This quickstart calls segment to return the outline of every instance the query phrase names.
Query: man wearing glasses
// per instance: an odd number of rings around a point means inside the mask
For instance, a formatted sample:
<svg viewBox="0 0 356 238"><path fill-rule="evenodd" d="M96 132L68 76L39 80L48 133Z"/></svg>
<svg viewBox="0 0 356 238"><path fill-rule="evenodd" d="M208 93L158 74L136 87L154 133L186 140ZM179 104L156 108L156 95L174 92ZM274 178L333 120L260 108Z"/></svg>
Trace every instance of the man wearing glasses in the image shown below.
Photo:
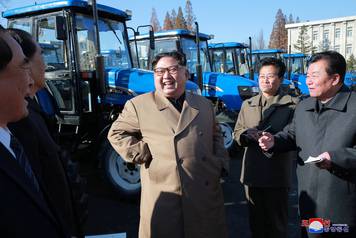
<svg viewBox="0 0 356 238"><path fill-rule="evenodd" d="M122 112L109 131L108 138L114 149L121 155L124 160L141 165L141 201L139 237L169 238L206 238L227 237L223 196L220 184L220 176L223 169L227 170L227 153L223 145L223 139L219 129L215 122L215 114L211 102L201 96L192 94L185 91L185 84L189 76L185 56L177 51L157 54L153 61L155 88L154 92L149 93L138 96L127 102Z"/></svg>
<svg viewBox="0 0 356 238"><path fill-rule="evenodd" d="M287 226L288 218L287 214L288 206L288 191L290 186L292 163L292 158L295 157L295 152L287 153L271 156L262 152L258 144L258 140L263 131L276 132L282 130L292 118L297 99L285 94L279 89L283 79L286 67L281 60L274 58L266 58L261 61L259 72L259 82L260 94L248 100L244 101L235 126L234 133L234 137L238 144L245 148L243 163L241 174L241 182L244 184L246 197L248 203L250 227L252 234L252 238L287 238Z"/></svg>

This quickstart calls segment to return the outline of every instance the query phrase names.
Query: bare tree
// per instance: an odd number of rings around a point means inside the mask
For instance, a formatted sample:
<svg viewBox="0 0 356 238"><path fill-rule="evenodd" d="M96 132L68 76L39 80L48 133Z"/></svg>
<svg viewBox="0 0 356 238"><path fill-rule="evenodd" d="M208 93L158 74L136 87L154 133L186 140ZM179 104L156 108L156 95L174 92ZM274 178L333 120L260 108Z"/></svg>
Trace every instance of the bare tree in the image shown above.
<svg viewBox="0 0 356 238"><path fill-rule="evenodd" d="M178 10L178 12L175 24L175 28L178 29L187 29L186 21L183 15L183 12L181 7L179 7Z"/></svg>
<svg viewBox="0 0 356 238"><path fill-rule="evenodd" d="M157 19L157 14L155 8L152 8L152 12L151 16L150 23L152 26L154 31L156 32L161 30L161 28L158 18Z"/></svg>
<svg viewBox="0 0 356 238"><path fill-rule="evenodd" d="M287 45L288 35L287 31L285 27L286 21L285 17L281 9L278 9L273 27L270 38L269 46L267 47L271 48L282 49L286 50L287 49Z"/></svg>
<svg viewBox="0 0 356 238"><path fill-rule="evenodd" d="M172 25L172 29L175 29L176 28L175 23L176 25L177 14L175 10L176 9L172 9L170 17Z"/></svg>
<svg viewBox="0 0 356 238"><path fill-rule="evenodd" d="M190 0L186 0L185 11L185 17L186 21L187 29L193 31L195 29L194 24L196 20L196 18L193 12L192 4Z"/></svg>
<svg viewBox="0 0 356 238"><path fill-rule="evenodd" d="M264 37L263 30L261 29L257 38L256 39L256 49L264 49L266 47Z"/></svg>
<svg viewBox="0 0 356 238"><path fill-rule="evenodd" d="M171 18L170 14L168 13L170 12L167 12L165 18L163 28L163 30L170 30L174 28Z"/></svg>

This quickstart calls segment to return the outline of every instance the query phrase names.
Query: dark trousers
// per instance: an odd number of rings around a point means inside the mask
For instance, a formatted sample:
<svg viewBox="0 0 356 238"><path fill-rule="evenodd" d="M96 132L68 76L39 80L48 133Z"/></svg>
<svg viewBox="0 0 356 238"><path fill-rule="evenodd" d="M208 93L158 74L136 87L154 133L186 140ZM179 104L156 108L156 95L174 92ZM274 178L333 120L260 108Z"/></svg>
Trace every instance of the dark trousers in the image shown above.
<svg viewBox="0 0 356 238"><path fill-rule="evenodd" d="M287 238L288 214L288 188L275 188L253 187L245 185L245 192L249 210L249 215L250 229L252 234L252 238Z"/></svg>

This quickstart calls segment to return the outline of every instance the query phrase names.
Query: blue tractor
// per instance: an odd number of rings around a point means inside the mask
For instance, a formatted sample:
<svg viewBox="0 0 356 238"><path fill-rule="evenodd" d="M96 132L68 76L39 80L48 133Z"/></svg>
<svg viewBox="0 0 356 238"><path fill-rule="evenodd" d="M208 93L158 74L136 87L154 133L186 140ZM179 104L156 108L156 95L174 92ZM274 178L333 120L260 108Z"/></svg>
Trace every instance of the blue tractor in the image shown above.
<svg viewBox="0 0 356 238"><path fill-rule="evenodd" d="M152 56L160 52L165 52L175 50L184 53L187 59L187 65L188 69L191 74L191 80L201 85L202 91L202 95L210 99L215 106L217 114L217 119L223 132L225 147L228 149L232 148L233 140L232 136L233 128L238 113L244 100L258 94L259 90L256 82L237 75L217 72L213 72L208 50L208 41L211 37L198 31L196 33L183 29L176 29L174 30L162 31L154 33L154 47L150 42L150 34L135 34L130 40L132 55L136 56L136 66L146 69L151 69Z"/></svg>
<svg viewBox="0 0 356 238"><path fill-rule="evenodd" d="M281 49L260 49L258 50L252 50L252 63L251 63L254 74L254 78L257 82L258 80L258 68L260 63L262 59L269 57L273 57L281 59L282 55L285 51ZM289 93L294 95L297 94L295 86L295 84L290 80L285 77L281 85L281 88L284 92ZM251 77L248 75L246 75L246 77Z"/></svg>
<svg viewBox="0 0 356 238"><path fill-rule="evenodd" d="M152 71L133 68L127 32L126 21L131 19L130 15L120 10L108 6L92 4L78 0L61 0L27 6L3 12L3 17L8 18L8 27L19 28L31 33L43 48L43 56L47 66L45 75L47 88L54 97L60 108L63 117L58 120L58 127L62 146L69 146L72 152L84 147L91 149L93 155L100 160L109 181L120 194L129 196L138 194L140 190L140 181L139 168L133 164L127 163L112 149L106 138L107 132L111 124L117 117L127 100L137 95L154 90L154 80ZM186 89L195 93L200 93L199 85L188 81Z"/></svg>
<svg viewBox="0 0 356 238"><path fill-rule="evenodd" d="M214 72L227 73L244 76L250 72L250 62L248 59L248 50L249 46L243 43L235 42L226 42L224 43L209 43L208 47L209 49L210 56L212 63L212 69Z"/></svg>
<svg viewBox="0 0 356 238"><path fill-rule="evenodd" d="M297 89L299 94L305 95L309 95L309 91L306 82L307 60L308 62L309 57L308 55L301 53L294 53L292 54L283 54L282 57L287 67L287 73L286 77L287 79L292 81Z"/></svg>
<svg viewBox="0 0 356 238"><path fill-rule="evenodd" d="M291 54L283 54L282 56L284 61L287 66L287 74L286 78L294 82L296 89L303 95L309 95L309 91L306 82L307 66L310 56L302 53L295 53ZM354 90L356 90L356 74L351 72L346 72L344 83L345 85Z"/></svg>

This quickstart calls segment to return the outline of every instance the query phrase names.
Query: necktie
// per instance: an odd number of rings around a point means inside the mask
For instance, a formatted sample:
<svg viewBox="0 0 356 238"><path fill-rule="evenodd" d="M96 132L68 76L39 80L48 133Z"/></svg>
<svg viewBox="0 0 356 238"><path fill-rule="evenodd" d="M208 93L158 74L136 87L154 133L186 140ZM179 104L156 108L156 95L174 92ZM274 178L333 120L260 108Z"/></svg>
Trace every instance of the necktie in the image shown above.
<svg viewBox="0 0 356 238"><path fill-rule="evenodd" d="M24 151L24 149L23 147L16 138L12 135L11 134L10 146L14 153L16 157L16 159L21 168L22 168L29 179L33 185L35 190L40 193L41 193L39 185L37 180L33 172L30 164Z"/></svg>

